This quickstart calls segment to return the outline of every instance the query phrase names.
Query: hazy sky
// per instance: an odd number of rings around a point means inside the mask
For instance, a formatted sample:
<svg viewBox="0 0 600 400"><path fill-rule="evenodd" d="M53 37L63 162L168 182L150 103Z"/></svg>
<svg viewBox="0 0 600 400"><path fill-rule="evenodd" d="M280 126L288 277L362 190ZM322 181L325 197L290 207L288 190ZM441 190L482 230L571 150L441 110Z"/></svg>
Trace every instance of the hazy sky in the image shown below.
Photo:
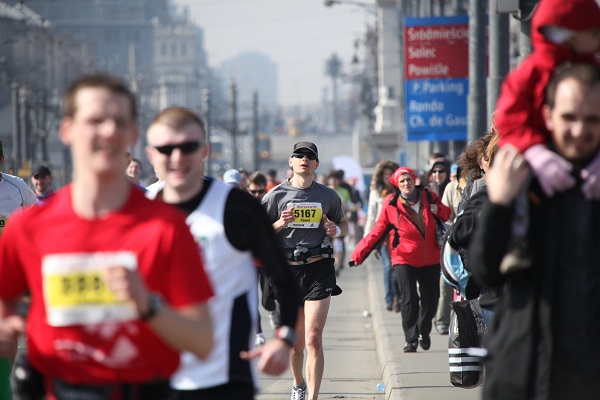
<svg viewBox="0 0 600 400"><path fill-rule="evenodd" d="M374 16L361 8L349 5L336 5L329 7L323 6L323 0L174 0L175 4L189 7L192 20L204 29L206 49L210 66L216 67L223 61L242 52L249 51L256 51L266 55L278 65L279 85L279 100L282 106L302 105L320 103L324 87L328 87L331 93L329 80L324 74L326 61L335 51L342 60L345 67L350 61L354 52L353 45L354 41L363 36L365 21L374 22Z"/></svg>

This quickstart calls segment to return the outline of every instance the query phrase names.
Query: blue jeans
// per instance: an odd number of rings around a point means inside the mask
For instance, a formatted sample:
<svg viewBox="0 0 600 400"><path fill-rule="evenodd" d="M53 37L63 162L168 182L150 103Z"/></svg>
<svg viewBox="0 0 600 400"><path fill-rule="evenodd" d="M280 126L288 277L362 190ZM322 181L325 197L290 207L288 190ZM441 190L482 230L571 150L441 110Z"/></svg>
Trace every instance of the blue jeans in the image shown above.
<svg viewBox="0 0 600 400"><path fill-rule="evenodd" d="M383 267L383 273L385 296L386 305L391 305L394 297L399 297L399 291L398 286L392 265L390 256L388 248L386 244L383 244L380 249L381 260Z"/></svg>

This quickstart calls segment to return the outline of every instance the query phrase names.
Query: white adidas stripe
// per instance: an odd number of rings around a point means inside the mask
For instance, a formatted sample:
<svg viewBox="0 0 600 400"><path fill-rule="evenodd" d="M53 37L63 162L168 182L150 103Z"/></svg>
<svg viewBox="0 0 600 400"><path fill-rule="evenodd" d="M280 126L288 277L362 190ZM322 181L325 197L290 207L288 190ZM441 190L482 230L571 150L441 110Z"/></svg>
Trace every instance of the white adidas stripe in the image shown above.
<svg viewBox="0 0 600 400"><path fill-rule="evenodd" d="M476 372L483 371L483 367L473 366L467 366L463 367L461 366L458 366L454 367L450 367L449 371L452 372L473 372L478 371Z"/></svg>
<svg viewBox="0 0 600 400"><path fill-rule="evenodd" d="M449 357L449 363L452 364L458 364L471 362L476 363L483 363L483 360L479 357Z"/></svg>

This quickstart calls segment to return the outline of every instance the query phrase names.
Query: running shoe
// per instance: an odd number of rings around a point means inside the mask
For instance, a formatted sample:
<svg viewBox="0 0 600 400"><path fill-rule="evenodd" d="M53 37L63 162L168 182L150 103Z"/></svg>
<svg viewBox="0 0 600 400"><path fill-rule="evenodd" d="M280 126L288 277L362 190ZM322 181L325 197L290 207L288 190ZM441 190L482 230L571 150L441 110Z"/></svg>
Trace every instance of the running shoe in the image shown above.
<svg viewBox="0 0 600 400"><path fill-rule="evenodd" d="M416 352L418 344L417 341L412 341L414 342L406 342L404 347L403 350L405 353L409 353Z"/></svg>
<svg viewBox="0 0 600 400"><path fill-rule="evenodd" d="M291 400L307 400L307 388L305 382L303 385L297 386L293 386L291 396Z"/></svg>
<svg viewBox="0 0 600 400"><path fill-rule="evenodd" d="M431 346L431 340L429 335L425 336L421 335L420 342L419 340L420 345L423 350L429 350Z"/></svg>

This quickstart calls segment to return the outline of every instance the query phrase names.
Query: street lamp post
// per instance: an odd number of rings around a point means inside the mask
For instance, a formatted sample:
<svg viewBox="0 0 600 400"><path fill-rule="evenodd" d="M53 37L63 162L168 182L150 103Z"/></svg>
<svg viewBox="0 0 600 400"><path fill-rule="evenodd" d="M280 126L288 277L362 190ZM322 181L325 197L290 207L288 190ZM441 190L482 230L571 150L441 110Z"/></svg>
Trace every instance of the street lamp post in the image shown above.
<svg viewBox="0 0 600 400"><path fill-rule="evenodd" d="M44 89L40 94L41 105L40 106L40 119L38 128L39 136L39 158L41 162L45 163L48 161L47 142L47 95Z"/></svg>
<svg viewBox="0 0 600 400"><path fill-rule="evenodd" d="M371 4L358 1L348 0L324 0L323 4L327 7L331 7L334 5L340 4L344 4L359 7L375 16L376 14L376 8L374 4Z"/></svg>
<svg viewBox="0 0 600 400"><path fill-rule="evenodd" d="M468 142L471 142L484 134L486 130L487 117L486 70L486 26L485 3L478 1L471 1L469 4L469 83L468 106Z"/></svg>
<svg viewBox="0 0 600 400"><path fill-rule="evenodd" d="M24 164L23 161L27 161L31 160L32 156L30 134L30 124L28 124L28 120L30 109L29 99L30 95L30 90L25 86L21 86L19 92L19 115L21 130L21 139L18 145L21 146L21 162L18 166L18 170L22 168Z"/></svg>
<svg viewBox="0 0 600 400"><path fill-rule="evenodd" d="M209 87L206 87L202 90L203 108L204 119L205 125L206 143L210 146L211 134L211 119L212 115L211 111L211 92ZM212 176L212 164L211 160L212 156L212 149L210 149L209 157L207 159L207 164L206 175Z"/></svg>
<svg viewBox="0 0 600 400"><path fill-rule="evenodd" d="M508 14L496 12L499 0L489 0L488 8L489 12L489 70L487 100L488 109L487 122L487 126L491 126L492 119L491 115L496 108L496 104L500 94L501 84L509 70L509 64L510 58L508 57L509 51L509 19Z"/></svg>
<svg viewBox="0 0 600 400"><path fill-rule="evenodd" d="M253 163L253 167L256 172L260 169L259 161L260 163L260 156L258 147L259 135L259 98L258 91L254 90L252 98L252 129Z"/></svg>
<svg viewBox="0 0 600 400"><path fill-rule="evenodd" d="M11 168L13 175L17 171L21 163L22 156L20 143L21 141L21 129L20 108L19 95L20 89L17 83L13 82L11 86L12 115L13 119L12 124L12 137L11 160Z"/></svg>
<svg viewBox="0 0 600 400"><path fill-rule="evenodd" d="M522 0L520 3L520 10L518 19L520 23L519 45L520 53L519 62L520 62L531 53L533 49L531 41L531 19L539 3L539 0Z"/></svg>
<svg viewBox="0 0 600 400"><path fill-rule="evenodd" d="M376 116L374 129L369 136L369 143L374 151L375 159L398 159L398 149L405 150L405 134L402 122L402 99L403 95L402 78L400 30L401 22L399 17L398 0L378 0L372 4L351 0L324 0L325 6L331 6L335 4L344 4L359 7L377 17L378 33L377 70L378 84L378 103L374 110Z"/></svg>
<svg viewBox="0 0 600 400"><path fill-rule="evenodd" d="M230 115L231 119L230 124L230 129L232 140L232 168L238 168L238 148L237 139L238 133L237 110L237 88L235 82L231 80L229 89L230 95Z"/></svg>
<svg viewBox="0 0 600 400"><path fill-rule="evenodd" d="M39 126L39 137L40 141L39 156L40 161L44 163L49 163L50 161L48 149L48 142L51 132L54 132L57 126L57 122L60 117L60 99L58 95L58 89L56 88L49 91L44 90L41 93L40 121Z"/></svg>

